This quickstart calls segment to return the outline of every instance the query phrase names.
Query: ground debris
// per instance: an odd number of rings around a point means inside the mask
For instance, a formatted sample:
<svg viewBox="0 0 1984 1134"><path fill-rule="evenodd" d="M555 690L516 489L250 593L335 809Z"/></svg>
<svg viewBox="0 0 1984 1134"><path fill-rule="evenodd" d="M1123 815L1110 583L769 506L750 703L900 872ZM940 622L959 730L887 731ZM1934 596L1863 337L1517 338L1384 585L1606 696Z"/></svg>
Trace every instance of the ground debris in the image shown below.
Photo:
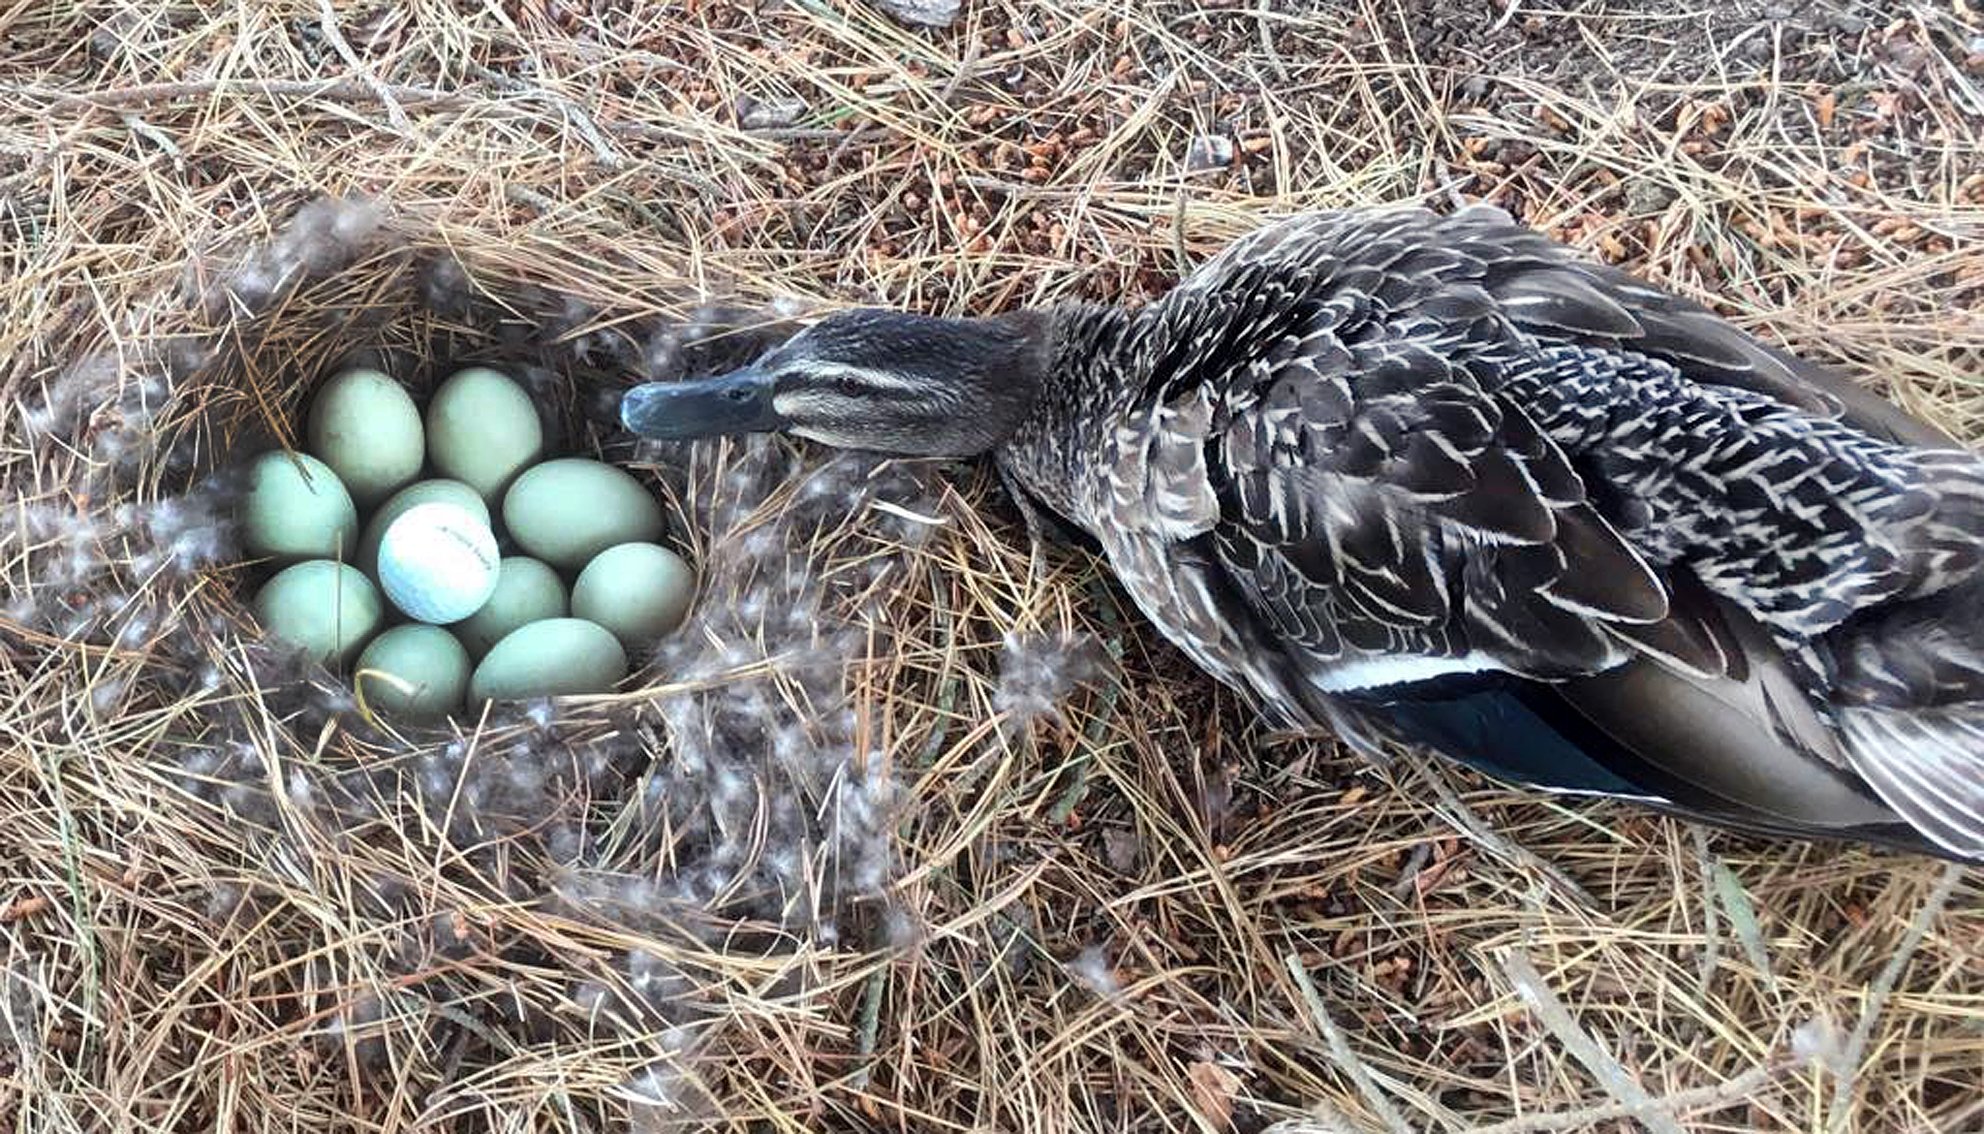
<svg viewBox="0 0 1984 1134"><path fill-rule="evenodd" d="M1187 148L1185 156L1185 167L1187 172L1194 173L1224 168L1232 164L1236 153L1236 144L1230 136L1224 134L1195 136Z"/></svg>
<svg viewBox="0 0 1984 1134"><path fill-rule="evenodd" d="M960 0L874 0L877 6L903 23L935 28L949 28L955 21L961 9Z"/></svg>

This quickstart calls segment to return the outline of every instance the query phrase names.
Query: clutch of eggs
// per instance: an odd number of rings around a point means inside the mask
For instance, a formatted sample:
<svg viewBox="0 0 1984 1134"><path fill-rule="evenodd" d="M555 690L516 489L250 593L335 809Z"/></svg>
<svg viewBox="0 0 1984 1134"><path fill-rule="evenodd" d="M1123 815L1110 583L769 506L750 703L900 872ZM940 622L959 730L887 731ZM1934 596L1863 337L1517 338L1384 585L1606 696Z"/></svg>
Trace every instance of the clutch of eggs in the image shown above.
<svg viewBox="0 0 1984 1134"><path fill-rule="evenodd" d="M308 452L270 451L253 460L240 515L246 547L276 570L253 599L264 629L329 667L350 668L363 706L401 720L435 721L493 700L610 692L629 672L629 657L677 628L688 612L695 588L693 568L660 542L666 530L661 508L641 482L621 468L581 457L546 454L548 432L527 390L497 369L478 366L457 371L435 389L423 413L406 387L380 371L354 367L331 378L315 395L303 432Z"/></svg>

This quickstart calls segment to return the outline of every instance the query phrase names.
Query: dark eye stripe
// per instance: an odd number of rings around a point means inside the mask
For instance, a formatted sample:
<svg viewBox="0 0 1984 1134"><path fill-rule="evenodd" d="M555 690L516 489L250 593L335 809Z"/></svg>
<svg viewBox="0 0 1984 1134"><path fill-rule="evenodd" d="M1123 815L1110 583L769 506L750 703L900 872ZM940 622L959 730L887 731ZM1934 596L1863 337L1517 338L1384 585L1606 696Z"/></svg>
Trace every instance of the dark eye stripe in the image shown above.
<svg viewBox="0 0 1984 1134"><path fill-rule="evenodd" d="M802 386L809 385L816 389L854 397L873 399L900 399L920 396L927 392L920 384L900 379L895 375L882 372L835 367L815 371L802 378Z"/></svg>

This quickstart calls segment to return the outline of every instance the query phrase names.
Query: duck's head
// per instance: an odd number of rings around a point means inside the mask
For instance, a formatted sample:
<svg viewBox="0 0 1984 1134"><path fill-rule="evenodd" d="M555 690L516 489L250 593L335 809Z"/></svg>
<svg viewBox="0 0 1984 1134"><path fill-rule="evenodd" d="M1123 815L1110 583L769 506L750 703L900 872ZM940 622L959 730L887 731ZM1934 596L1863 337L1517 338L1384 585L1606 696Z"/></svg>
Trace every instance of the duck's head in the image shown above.
<svg viewBox="0 0 1984 1134"><path fill-rule="evenodd" d="M682 440L750 432L783 431L837 447L918 456L968 456L988 451L1011 435L1031 407L1044 364L1037 318L1023 315L984 319L949 319L872 309L857 309L834 314L805 329L745 368L705 379L647 384L630 389L621 403L621 422L633 433L650 439Z"/></svg>

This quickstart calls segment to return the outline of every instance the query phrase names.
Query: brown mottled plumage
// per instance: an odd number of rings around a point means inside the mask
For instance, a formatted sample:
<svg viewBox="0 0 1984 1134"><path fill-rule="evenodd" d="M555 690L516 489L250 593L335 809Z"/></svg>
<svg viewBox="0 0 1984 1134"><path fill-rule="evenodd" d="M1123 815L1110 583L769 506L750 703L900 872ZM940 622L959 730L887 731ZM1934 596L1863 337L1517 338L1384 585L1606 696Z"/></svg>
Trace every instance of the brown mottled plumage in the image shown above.
<svg viewBox="0 0 1984 1134"><path fill-rule="evenodd" d="M1143 310L1070 305L986 320L945 320L873 310L835 314L731 376L631 391L622 417L637 434L674 437L778 427L831 444L929 456L990 453L1023 500L1092 535L1143 613L1211 675L1251 694L1280 721L1414 740L1501 776L1545 788L1619 796L1743 829L1879 841L1956 857L1984 859L1984 464L1949 438L1837 375L1763 344L1694 304L1575 254L1487 207L1442 218L1420 210L1326 212L1293 217L1240 240Z"/></svg>

